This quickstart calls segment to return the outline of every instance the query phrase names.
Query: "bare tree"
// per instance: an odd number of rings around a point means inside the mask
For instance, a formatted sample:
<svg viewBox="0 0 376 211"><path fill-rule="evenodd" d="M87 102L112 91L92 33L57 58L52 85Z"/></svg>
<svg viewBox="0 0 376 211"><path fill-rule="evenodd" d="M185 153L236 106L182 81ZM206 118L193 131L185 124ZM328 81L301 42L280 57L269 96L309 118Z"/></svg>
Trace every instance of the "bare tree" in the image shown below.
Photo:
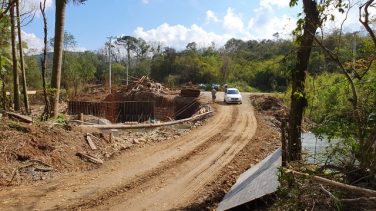
<svg viewBox="0 0 376 211"><path fill-rule="evenodd" d="M43 60L41 57L42 75L43 85L43 89L45 101L45 106L43 115L41 117L42 120L46 120L48 118L46 117L51 117L51 113L50 104L46 87L46 78L47 58L47 53L48 45L47 36L48 32L47 23L47 19L45 14L45 10L46 0L44 0L43 6L41 2L40 3L40 9L43 16L44 24L44 43L43 56Z"/></svg>

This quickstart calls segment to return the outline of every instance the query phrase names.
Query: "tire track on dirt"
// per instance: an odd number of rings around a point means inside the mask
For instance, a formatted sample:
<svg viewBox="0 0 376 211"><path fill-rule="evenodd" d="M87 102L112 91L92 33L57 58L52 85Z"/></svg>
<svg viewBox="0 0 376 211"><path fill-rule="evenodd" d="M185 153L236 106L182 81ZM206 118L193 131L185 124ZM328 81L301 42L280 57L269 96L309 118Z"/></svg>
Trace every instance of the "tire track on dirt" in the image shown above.
<svg viewBox="0 0 376 211"><path fill-rule="evenodd" d="M251 106L245 103L241 105L230 106L224 105L215 105L216 109L215 114L210 121L174 140L170 140L154 143L150 143L140 148L136 147L118 154L114 159L107 162L98 169L87 172L66 173L62 178L49 181L41 187L29 186L22 189L29 190L19 194L17 190L11 195L17 198L28 197L28 203L17 202L17 207L13 210L75 210L138 210L142 209L161 210L172 209L192 203L192 199L196 197L194 192L202 190L206 184L210 182L222 167L231 160L242 147L244 143L248 143L252 133L246 131L249 124L257 125L252 119L253 112L249 112ZM10 203L18 201L10 199Z"/></svg>
<svg viewBox="0 0 376 211"><path fill-rule="evenodd" d="M248 130L249 116L248 114L247 117L238 119L232 118L233 121L229 124L233 126L227 130L225 134L227 134L234 130L235 134L240 134L232 138L230 135L226 138L223 137L217 141L215 145L212 144L203 151L190 158L190 165L197 165L193 167L175 165L174 168L170 168L163 174L166 176L158 178L161 185L156 188L150 189L151 185L147 183L133 192L126 200L111 208L111 210L120 210L125 208L128 210L144 209L149 210L165 210L180 206L185 201L189 201L195 197L194 193L205 186L222 167L232 160L236 154L238 152L250 141L249 136L255 133L256 128L252 129L249 133L243 133ZM107 208L112 204L117 204L113 197L112 203L104 204L103 206L97 207L100 210ZM178 175L174 175L176 171L184 171ZM205 159L205 161L198 165L196 164ZM251 119L251 121L256 122L255 118ZM238 123L233 124L236 119ZM234 111L238 112L238 108ZM183 177L179 176L183 174Z"/></svg>
<svg viewBox="0 0 376 211"><path fill-rule="evenodd" d="M219 139L221 134L217 130L225 131L227 129L225 123L231 121L227 116L215 115L210 119L218 123L219 128L213 128L205 126L198 127L182 136L176 140L170 140L153 143L141 148L134 148L123 152L114 159L107 162L99 169L95 169L89 172L76 172L68 173L57 179L53 179L42 185L37 188L33 185L26 186L19 190L14 190L5 196L8 203L14 205L13 210L25 210L30 209L45 210L61 208L65 209L69 205L84 202L91 198L100 198L101 193L112 192L120 185L126 183L145 172L150 171L154 166L165 163L169 160L173 160L183 153L188 154L190 148L196 148L206 140L200 140L200 134L204 132L210 136L215 136ZM25 197L29 198L26 204L22 199Z"/></svg>
<svg viewBox="0 0 376 211"><path fill-rule="evenodd" d="M216 128L211 130L208 135L212 135L198 143L202 143L191 149L191 144L185 141L194 140L195 136L190 136L184 137L172 147L171 145L167 147L169 148L185 146L183 147L191 150L186 152L177 158L173 157L165 160L156 167L147 171L136 174L132 177L128 178L128 182L124 182L119 186L96 194L96 196L90 196L90 198L74 204L68 205L69 208L74 209L82 209L93 208L93 206L97 206L104 203L107 204L106 200L110 199L114 201L114 197L122 197L133 190L134 188L138 188L147 183L148 181L158 177L170 169L174 169L174 166L178 166L190 159L194 156L198 154L211 146L216 144L220 140L224 138L224 134L228 134L231 128L225 126L228 124L233 125L237 118L231 118L229 122L229 117L221 117L218 123L221 127ZM229 116L238 116L238 109L234 109ZM67 205L54 207L58 210ZM197 133L195 130L195 134L201 134L202 132L198 131ZM201 138L198 135L197 138ZM158 152L154 153L157 154Z"/></svg>
<svg viewBox="0 0 376 211"><path fill-rule="evenodd" d="M58 183L64 183L69 185L60 186L53 182L44 186L37 190L33 187L25 188L31 190L27 196L34 205L25 205L21 203L17 203L17 208L30 207L43 210L65 207L75 203L85 201L89 198L100 198L98 193L111 192L116 187L130 180L129 179L148 171L153 167L170 159L175 159L180 154L184 153L189 153L188 149L195 148L205 141L199 138L203 131L210 136L218 135L218 128L209 128L204 126L196 128L188 133L177 139L177 141L171 140L154 143L141 148L135 148L124 152L119 155L117 159L108 161L99 169L94 170L90 172L80 172L74 173L76 180L67 182L64 180L71 180L70 176L66 176L67 178L58 181ZM211 121L217 122L223 132L226 129L224 122L229 122L228 116L215 115ZM17 198L22 198L24 194L13 193L13 200ZM48 188L53 186L54 189ZM159 155L153 157L155 154Z"/></svg>

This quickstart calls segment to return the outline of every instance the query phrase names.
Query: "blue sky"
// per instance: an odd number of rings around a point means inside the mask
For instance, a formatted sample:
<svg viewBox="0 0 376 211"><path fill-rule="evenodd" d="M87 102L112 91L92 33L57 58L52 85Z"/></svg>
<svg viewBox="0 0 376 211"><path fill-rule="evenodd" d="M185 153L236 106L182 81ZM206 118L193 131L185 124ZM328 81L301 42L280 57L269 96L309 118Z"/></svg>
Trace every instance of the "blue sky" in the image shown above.
<svg viewBox="0 0 376 211"><path fill-rule="evenodd" d="M118 36L129 35L142 38L150 42L160 42L165 46L173 47L178 50L183 50L188 43L195 42L201 47L207 47L213 42L219 47L223 46L227 40L233 38L247 40L253 39L257 40L268 39L273 39L273 34L277 32L284 38L290 38L291 31L295 26L297 14L301 11L301 7L292 8L288 7L289 0L169 0L87 0L85 4L75 5L71 3L67 4L65 30L75 36L78 50L98 50L104 46L110 36ZM43 45L43 20L41 14L37 13L33 21L22 29L25 38L31 48L41 49ZM54 37L54 18L55 12L54 1L47 0L48 37ZM39 0L26 0L25 10L33 5L39 5Z"/></svg>

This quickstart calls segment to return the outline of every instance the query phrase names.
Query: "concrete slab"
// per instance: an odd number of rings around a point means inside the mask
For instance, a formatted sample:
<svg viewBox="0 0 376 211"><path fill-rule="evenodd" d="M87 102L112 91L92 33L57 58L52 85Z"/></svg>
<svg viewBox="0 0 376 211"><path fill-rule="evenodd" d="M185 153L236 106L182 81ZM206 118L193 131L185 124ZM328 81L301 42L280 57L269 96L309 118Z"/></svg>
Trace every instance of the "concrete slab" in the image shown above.
<svg viewBox="0 0 376 211"><path fill-rule="evenodd" d="M106 119L99 119L95 120L88 122L91 123L101 125L112 125L110 121ZM116 129L105 129L101 130L106 134L109 135L112 131L112 135L115 137L118 137L119 135L119 131Z"/></svg>
<svg viewBox="0 0 376 211"><path fill-rule="evenodd" d="M219 211L227 210L251 201L258 198L276 191L279 185L278 178L277 174L278 170L277 168L281 166L282 161L281 152L281 148L280 148L256 165L239 176L235 184L225 196L219 205L216 210Z"/></svg>
<svg viewBox="0 0 376 211"><path fill-rule="evenodd" d="M108 129L106 130L102 130L103 132L104 133L108 135L110 134L111 131L113 136L114 137L118 137L119 135L119 131L116 129Z"/></svg>

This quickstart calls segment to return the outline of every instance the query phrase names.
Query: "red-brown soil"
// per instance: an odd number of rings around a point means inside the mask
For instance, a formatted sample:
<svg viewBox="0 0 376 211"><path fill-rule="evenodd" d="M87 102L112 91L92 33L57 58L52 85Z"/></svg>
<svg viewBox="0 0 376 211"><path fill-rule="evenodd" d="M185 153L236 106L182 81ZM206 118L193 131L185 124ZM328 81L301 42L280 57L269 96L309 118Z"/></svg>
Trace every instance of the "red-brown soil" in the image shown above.
<svg viewBox="0 0 376 211"><path fill-rule="evenodd" d="M192 130L184 132L164 128L145 132L125 132L118 138L110 140L108 136L97 130L92 128L45 122L27 124L3 117L1 118L0 147L0 180L1 184L0 199L0 210L168 210L213 210L236 180L239 175L263 159L279 147L279 134L264 123L263 116L251 106L250 93L244 93L244 102L240 105L224 105L221 93L217 93L218 104L212 105L215 111L213 116L208 119L198 122ZM77 155L78 153L90 154L104 161L101 166ZM85 138L87 133L94 134L93 140L98 149L92 151ZM199 98L205 104L211 101L209 92Z"/></svg>

